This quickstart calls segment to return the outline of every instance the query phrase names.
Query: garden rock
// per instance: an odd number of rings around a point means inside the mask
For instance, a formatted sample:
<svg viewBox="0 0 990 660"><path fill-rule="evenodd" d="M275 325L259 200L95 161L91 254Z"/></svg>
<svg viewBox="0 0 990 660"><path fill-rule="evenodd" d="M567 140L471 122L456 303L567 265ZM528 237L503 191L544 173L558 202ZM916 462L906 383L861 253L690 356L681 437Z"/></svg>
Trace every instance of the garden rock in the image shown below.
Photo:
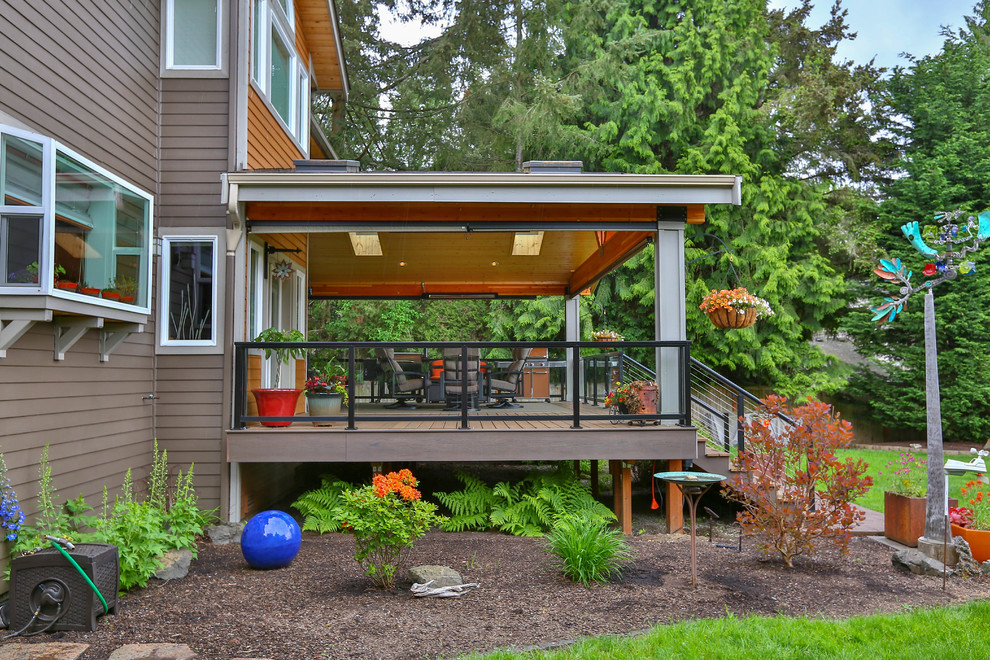
<svg viewBox="0 0 990 660"><path fill-rule="evenodd" d="M153 576L158 579L163 580L179 579L185 577L188 573L192 557L191 549L174 549L167 552L158 559L163 564L155 572Z"/></svg>
<svg viewBox="0 0 990 660"><path fill-rule="evenodd" d="M455 586L463 584L463 580L460 574L456 571L446 566L434 565L421 565L409 569L409 578L415 583L424 584L432 581L431 587L436 588Z"/></svg>
<svg viewBox="0 0 990 660"><path fill-rule="evenodd" d="M929 557L917 549L909 548L895 553L892 558L892 564L896 567L909 571L914 574L920 575L941 576L946 566L941 562L933 558Z"/></svg>
<svg viewBox="0 0 990 660"><path fill-rule="evenodd" d="M961 537L954 537L952 541L955 548L958 559L956 567L959 573L965 576L976 575L980 570L980 565L973 557L967 540Z"/></svg>
<svg viewBox="0 0 990 660"><path fill-rule="evenodd" d="M225 545L231 543L239 543L240 537L243 527L243 523L227 523L208 526L205 531L212 543L216 545Z"/></svg>
<svg viewBox="0 0 990 660"><path fill-rule="evenodd" d="M108 660L195 660L200 657L188 646L183 644L155 644L128 644L117 649L109 656Z"/></svg>

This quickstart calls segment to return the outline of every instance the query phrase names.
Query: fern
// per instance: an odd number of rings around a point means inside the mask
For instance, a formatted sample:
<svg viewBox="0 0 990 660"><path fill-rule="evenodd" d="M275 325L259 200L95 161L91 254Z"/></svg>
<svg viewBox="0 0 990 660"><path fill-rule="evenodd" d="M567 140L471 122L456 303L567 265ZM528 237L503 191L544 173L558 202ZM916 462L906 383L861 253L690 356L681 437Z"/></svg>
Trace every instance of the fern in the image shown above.
<svg viewBox="0 0 990 660"><path fill-rule="evenodd" d="M352 484L338 480L333 475L323 475L320 488L308 491L299 497L291 506L296 509L303 515L304 519L302 529L308 531L315 531L321 534L340 531L341 527L337 519L337 513L342 501L342 492L353 488Z"/></svg>
<svg viewBox="0 0 990 660"><path fill-rule="evenodd" d="M490 488L477 478L460 472L456 476L465 486L464 490L448 493L437 493L436 497L451 511L451 519L442 527L447 531L496 528L504 532L521 536L539 536L553 527L562 516L579 514L590 520L606 524L617 518L610 509L593 498L589 490L577 480L569 470L559 470L551 474L541 473L530 475L517 483L501 482Z"/></svg>

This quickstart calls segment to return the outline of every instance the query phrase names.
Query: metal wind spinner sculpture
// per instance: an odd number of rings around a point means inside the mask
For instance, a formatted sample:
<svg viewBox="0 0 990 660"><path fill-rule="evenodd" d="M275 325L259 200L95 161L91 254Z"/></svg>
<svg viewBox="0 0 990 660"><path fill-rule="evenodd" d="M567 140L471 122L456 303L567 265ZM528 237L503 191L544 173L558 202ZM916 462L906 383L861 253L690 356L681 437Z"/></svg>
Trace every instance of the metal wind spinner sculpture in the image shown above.
<svg viewBox="0 0 990 660"><path fill-rule="evenodd" d="M912 286L910 280L912 274L897 257L893 260L881 259L879 268L874 269L874 273L888 281L901 283L900 298L885 297L884 302L869 309L874 315L872 320L882 323L893 320L900 314L911 295L923 290L929 290L944 281L955 279L959 273L972 275L977 271L973 261L955 262L978 249L982 241L990 239L990 210L975 216L968 216L964 224L956 221L964 212L958 210L951 212L940 212L935 214L934 219L939 226L930 225L921 230L917 221L901 225L902 232L920 254L933 261L926 264L922 273L928 279L918 286ZM929 243L945 247L943 253L931 247ZM955 244L968 243L957 248Z"/></svg>

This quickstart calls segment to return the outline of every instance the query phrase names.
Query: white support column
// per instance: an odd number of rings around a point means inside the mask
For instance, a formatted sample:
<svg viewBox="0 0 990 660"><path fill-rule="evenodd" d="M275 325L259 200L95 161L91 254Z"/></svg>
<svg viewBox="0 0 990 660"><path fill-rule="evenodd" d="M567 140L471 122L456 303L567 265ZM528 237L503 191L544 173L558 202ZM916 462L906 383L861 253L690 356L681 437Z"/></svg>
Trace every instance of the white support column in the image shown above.
<svg viewBox="0 0 990 660"><path fill-rule="evenodd" d="M566 300L565 301L565 341L580 341L580 295ZM574 353L573 349L567 349L566 361L567 361L565 390L566 394L566 401L573 401L575 396L580 396L580 392L573 392L573 365Z"/></svg>
<svg viewBox="0 0 990 660"><path fill-rule="evenodd" d="M684 224L680 222L668 222L660 221L654 244L655 270L655 338L659 341L680 341L686 339L686 294L684 248ZM680 399L681 377L677 352L671 349L657 349L656 361L657 369L657 381L660 389L659 410L664 413L678 411ZM674 423L672 419L664 423Z"/></svg>

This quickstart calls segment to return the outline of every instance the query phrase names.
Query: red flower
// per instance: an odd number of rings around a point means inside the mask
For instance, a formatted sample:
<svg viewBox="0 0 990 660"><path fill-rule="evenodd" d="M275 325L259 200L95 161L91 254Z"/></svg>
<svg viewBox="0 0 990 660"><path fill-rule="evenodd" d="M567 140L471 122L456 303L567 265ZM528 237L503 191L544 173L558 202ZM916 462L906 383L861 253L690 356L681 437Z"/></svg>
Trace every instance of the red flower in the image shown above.
<svg viewBox="0 0 990 660"><path fill-rule="evenodd" d="M926 263L923 270L923 275L927 276L931 276L936 274L937 268L935 264L931 263Z"/></svg>

